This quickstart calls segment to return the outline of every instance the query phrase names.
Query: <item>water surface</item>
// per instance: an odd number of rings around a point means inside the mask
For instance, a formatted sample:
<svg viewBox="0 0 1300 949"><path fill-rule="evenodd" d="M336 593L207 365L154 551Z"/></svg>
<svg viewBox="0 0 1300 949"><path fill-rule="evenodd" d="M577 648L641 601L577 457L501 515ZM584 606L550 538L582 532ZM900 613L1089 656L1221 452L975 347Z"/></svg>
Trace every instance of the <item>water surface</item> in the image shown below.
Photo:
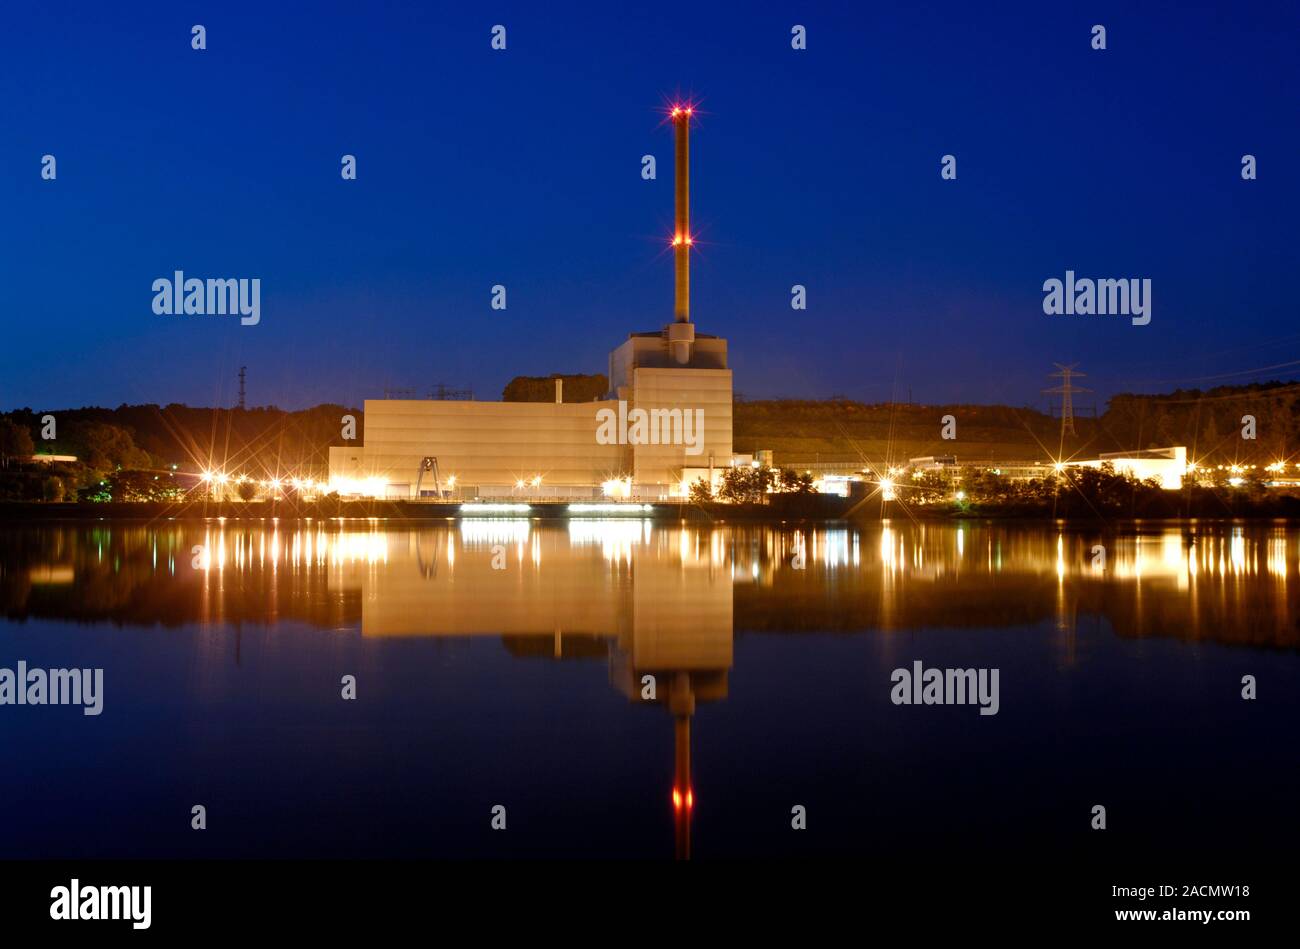
<svg viewBox="0 0 1300 949"><path fill-rule="evenodd" d="M1300 531L1286 525L1217 523L1079 531L1042 525L889 523L855 527L683 526L646 521L478 519L411 525L373 520L0 526L0 666L104 668L104 714L88 718L75 708L0 706L0 857L378 857L843 855L873 860L932 853L944 861L1150 853L1181 855L1291 849L1300 841L1290 812L1299 791L1293 735L1300 692ZM891 672L919 660L932 667L999 669L999 714L982 717L975 706L900 706L890 702ZM1109 809L1105 835L1088 829L1096 803ZM207 807L208 830L190 830L191 805ZM1242 700L1242 676L1256 676L1259 699ZM807 808L807 831L790 829L794 805ZM493 806L506 807L507 830L490 829ZM341 678L355 676L357 699L341 699Z"/></svg>

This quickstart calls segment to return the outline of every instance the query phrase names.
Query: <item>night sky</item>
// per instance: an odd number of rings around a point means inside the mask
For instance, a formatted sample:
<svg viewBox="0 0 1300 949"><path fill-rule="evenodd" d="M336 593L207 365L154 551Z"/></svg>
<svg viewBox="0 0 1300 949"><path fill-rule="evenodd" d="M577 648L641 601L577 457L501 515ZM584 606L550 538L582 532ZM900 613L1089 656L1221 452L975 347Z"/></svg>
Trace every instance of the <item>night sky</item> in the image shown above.
<svg viewBox="0 0 1300 949"><path fill-rule="evenodd" d="M386 386L424 390L441 381L493 399L513 375L606 371L606 354L632 331L656 330L672 318L672 139L660 108L677 93L693 96L703 111L693 136L693 315L699 331L729 338L736 390L747 395L1043 404L1053 361L1079 361L1097 395L1300 376L1300 361L1295 224L1300 198L1300 6L1294 3L702 4L222 3L7 5L0 19L0 272L4 282L0 409L136 402L232 404L239 365L248 365L248 403L294 407L381 397ZM1147 277L1154 283L1151 325L1134 328L1126 317L1044 316L1042 282L1072 269L1087 277ZM154 315L151 283L179 268L189 276L262 278L262 323L247 328L231 317ZM1257 155L1259 180L1241 180L1241 155ZM790 287L808 286L808 311L790 309ZM658 156L659 179L642 181L640 157ZM357 155L358 180L340 179L342 154ZM491 26L507 26L508 50L490 50ZM508 310L490 309L490 287L507 286ZM192 24L207 26L207 51L190 49ZM957 156L958 180L940 180L943 154ZM790 27L807 26L808 50L791 50ZM40 180L42 154L57 158L57 181ZM1108 27L1106 51L1089 48L1094 23Z"/></svg>

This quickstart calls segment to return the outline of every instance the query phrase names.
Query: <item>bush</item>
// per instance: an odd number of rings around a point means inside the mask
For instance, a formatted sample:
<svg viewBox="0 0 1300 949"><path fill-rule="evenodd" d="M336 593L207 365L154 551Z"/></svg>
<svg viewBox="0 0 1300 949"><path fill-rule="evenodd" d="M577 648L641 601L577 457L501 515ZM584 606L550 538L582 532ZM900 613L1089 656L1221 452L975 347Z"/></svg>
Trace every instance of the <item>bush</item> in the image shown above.
<svg viewBox="0 0 1300 949"><path fill-rule="evenodd" d="M86 500L124 502L168 501L180 499L185 493L170 474L164 476L141 470L126 470L113 473L101 487L92 487Z"/></svg>

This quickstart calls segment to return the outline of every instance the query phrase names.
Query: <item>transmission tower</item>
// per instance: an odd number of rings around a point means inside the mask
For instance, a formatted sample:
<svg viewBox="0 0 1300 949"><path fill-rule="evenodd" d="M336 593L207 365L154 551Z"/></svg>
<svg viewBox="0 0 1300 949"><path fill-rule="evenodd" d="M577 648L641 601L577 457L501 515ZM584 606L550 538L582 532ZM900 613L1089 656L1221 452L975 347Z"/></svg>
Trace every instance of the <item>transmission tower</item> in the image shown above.
<svg viewBox="0 0 1300 949"><path fill-rule="evenodd" d="M241 366L239 373L239 385L238 408L242 410L246 408L246 402L245 398L246 394L245 386L246 374L246 367Z"/></svg>
<svg viewBox="0 0 1300 949"><path fill-rule="evenodd" d="M1050 378L1061 378L1061 385L1042 390L1045 394L1061 394L1061 437L1063 441L1066 435L1075 436L1073 401L1073 395L1090 392L1090 389L1073 385L1072 379L1086 377L1086 374L1076 371L1078 363L1070 364L1053 363L1059 371L1051 374Z"/></svg>

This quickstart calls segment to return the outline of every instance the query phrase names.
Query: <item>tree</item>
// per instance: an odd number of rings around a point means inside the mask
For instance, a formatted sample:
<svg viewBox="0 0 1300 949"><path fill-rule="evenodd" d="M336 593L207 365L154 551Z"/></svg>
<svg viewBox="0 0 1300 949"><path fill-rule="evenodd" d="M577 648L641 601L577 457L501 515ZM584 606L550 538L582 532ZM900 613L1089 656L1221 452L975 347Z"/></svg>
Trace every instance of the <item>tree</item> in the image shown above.
<svg viewBox="0 0 1300 949"><path fill-rule="evenodd" d="M714 500L711 486L704 478L700 478L690 485L690 501L697 503L702 503Z"/></svg>
<svg viewBox="0 0 1300 949"><path fill-rule="evenodd" d="M764 503L767 498L768 489L772 486L775 474L772 469L748 466L737 466L724 470L719 498L738 503Z"/></svg>
<svg viewBox="0 0 1300 949"><path fill-rule="evenodd" d="M10 460L14 458L29 456L34 452L34 446L28 430L23 426L17 424L7 418L0 418L0 466L7 467Z"/></svg>
<svg viewBox="0 0 1300 949"><path fill-rule="evenodd" d="M257 491L257 484L249 479L248 481L242 481L237 484L236 490L237 494L241 500L247 502L251 501L255 498Z"/></svg>
<svg viewBox="0 0 1300 949"><path fill-rule="evenodd" d="M902 482L899 486L906 493L901 496L910 503L926 504L944 502L956 490L944 473L936 471L915 472L912 477Z"/></svg>
<svg viewBox="0 0 1300 949"><path fill-rule="evenodd" d="M814 480L810 472L799 473L790 468L780 470L777 486L778 490L785 493L792 493L800 495L813 494L813 484Z"/></svg>
<svg viewBox="0 0 1300 949"><path fill-rule="evenodd" d="M116 425L93 422L80 422L69 425L68 443L79 458L93 473L102 474L119 469L136 469L151 466L148 454L137 447L129 431Z"/></svg>
<svg viewBox="0 0 1300 949"><path fill-rule="evenodd" d="M43 499L48 502L59 502L63 500L65 495L65 486L62 479L56 476L50 476L45 478L42 484L42 489Z"/></svg>

